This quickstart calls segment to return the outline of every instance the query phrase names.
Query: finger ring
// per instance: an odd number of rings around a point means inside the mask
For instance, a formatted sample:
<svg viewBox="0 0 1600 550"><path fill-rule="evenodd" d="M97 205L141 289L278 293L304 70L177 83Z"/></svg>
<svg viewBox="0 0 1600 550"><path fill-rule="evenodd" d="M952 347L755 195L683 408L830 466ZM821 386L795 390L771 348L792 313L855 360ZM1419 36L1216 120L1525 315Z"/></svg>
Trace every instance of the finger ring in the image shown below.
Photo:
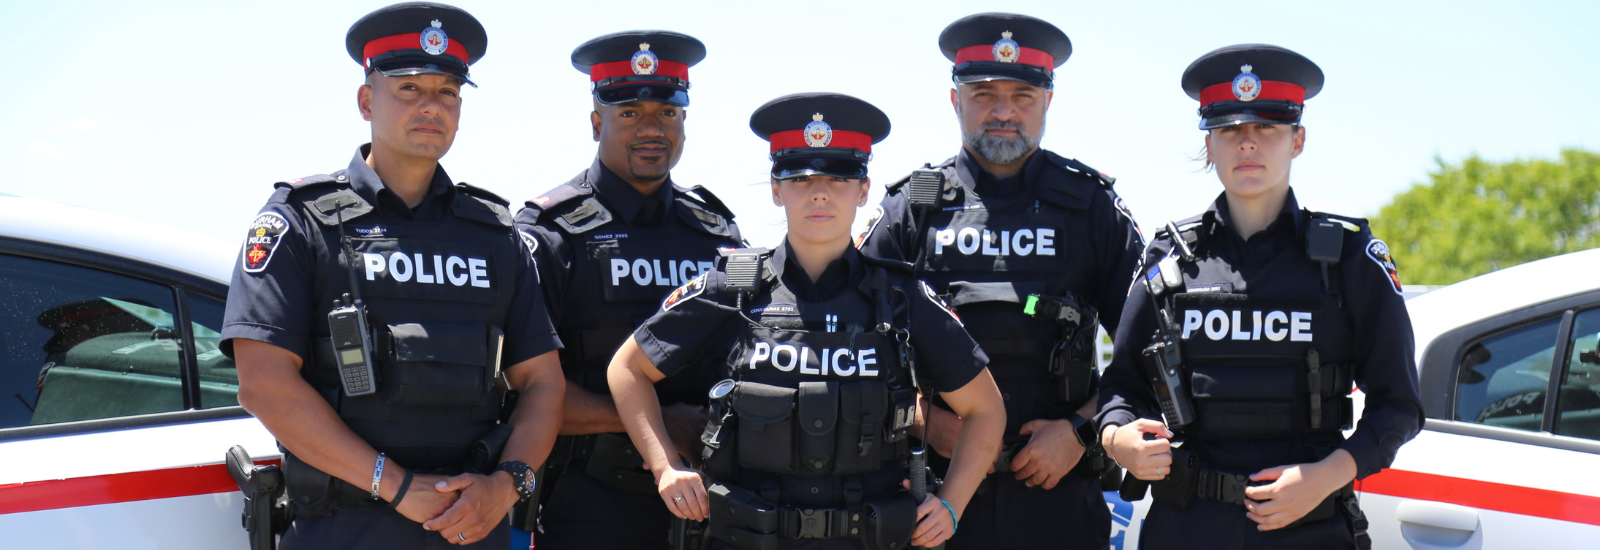
<svg viewBox="0 0 1600 550"><path fill-rule="evenodd" d="M673 499L674 502L679 502L683 501L683 497L681 496L675 496Z"/></svg>
<svg viewBox="0 0 1600 550"><path fill-rule="evenodd" d="M458 533L458 537L462 542L466 542L467 540L464 534L465 533Z"/></svg>
<svg viewBox="0 0 1600 550"><path fill-rule="evenodd" d="M1157 475L1163 475L1163 473L1164 467L1157 467L1156 470Z"/></svg>

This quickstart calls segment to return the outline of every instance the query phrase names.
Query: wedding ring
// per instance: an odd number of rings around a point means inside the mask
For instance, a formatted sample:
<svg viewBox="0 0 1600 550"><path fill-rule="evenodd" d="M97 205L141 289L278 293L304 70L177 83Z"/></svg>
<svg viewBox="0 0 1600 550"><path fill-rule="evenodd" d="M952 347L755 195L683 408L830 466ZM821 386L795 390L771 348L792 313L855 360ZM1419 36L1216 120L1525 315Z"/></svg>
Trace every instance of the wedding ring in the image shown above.
<svg viewBox="0 0 1600 550"><path fill-rule="evenodd" d="M673 499L674 502L679 502L683 501L683 497L681 496L675 496Z"/></svg>
<svg viewBox="0 0 1600 550"><path fill-rule="evenodd" d="M466 542L467 540L463 533L458 533L458 537L462 542Z"/></svg>

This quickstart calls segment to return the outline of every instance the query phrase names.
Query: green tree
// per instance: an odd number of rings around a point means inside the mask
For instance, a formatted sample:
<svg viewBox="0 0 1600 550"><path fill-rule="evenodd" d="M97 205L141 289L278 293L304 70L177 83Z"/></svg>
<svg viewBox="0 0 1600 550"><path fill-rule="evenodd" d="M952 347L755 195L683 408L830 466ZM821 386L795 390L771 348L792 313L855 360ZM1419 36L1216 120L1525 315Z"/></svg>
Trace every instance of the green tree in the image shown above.
<svg viewBox="0 0 1600 550"><path fill-rule="evenodd" d="M1437 158L1438 169L1429 174L1429 184L1413 184L1410 189L1395 196L1372 221L1373 232L1389 244L1404 283L1432 285L1448 284L1525 262L1594 247L1600 244L1600 154L1578 149L1564 149L1557 161L1535 159L1498 163L1486 161L1475 155L1453 165Z"/></svg>

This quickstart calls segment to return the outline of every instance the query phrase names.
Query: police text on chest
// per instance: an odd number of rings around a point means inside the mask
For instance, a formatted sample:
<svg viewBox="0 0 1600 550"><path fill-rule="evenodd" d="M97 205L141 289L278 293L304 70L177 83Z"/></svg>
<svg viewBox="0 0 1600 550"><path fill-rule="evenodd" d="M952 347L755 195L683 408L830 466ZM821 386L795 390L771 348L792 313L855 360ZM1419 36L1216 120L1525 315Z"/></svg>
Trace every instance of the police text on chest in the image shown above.
<svg viewBox="0 0 1600 550"><path fill-rule="evenodd" d="M800 374L807 375L851 377L878 377L876 349L853 350L846 348L833 349L823 348L820 354L807 345L786 343L778 344L763 341L755 343L749 355L747 366L752 370L765 366L784 372L793 372L798 368Z"/></svg>
<svg viewBox="0 0 1600 550"><path fill-rule="evenodd" d="M373 281L382 273L398 282L411 282L427 284L450 284L457 287L469 285L473 287L491 288L491 280L487 271L488 262L484 259L449 255L396 252L388 253L363 253L366 280Z"/></svg>
<svg viewBox="0 0 1600 550"><path fill-rule="evenodd" d="M1210 340L1257 341L1263 338L1273 342L1287 340L1295 342L1309 342L1313 340L1312 327L1312 313L1299 311L1248 311L1215 309L1206 311L1186 309L1183 314L1182 339L1189 339L1198 329Z"/></svg>
<svg viewBox="0 0 1600 550"><path fill-rule="evenodd" d="M617 286L626 278L630 278L640 286L664 286L675 287L686 283L695 277L713 268L715 263L709 261L669 260L663 266L663 260L655 259L640 259L630 260L622 258L610 258L611 286Z"/></svg>
<svg viewBox="0 0 1600 550"><path fill-rule="evenodd" d="M1013 230L995 230L970 226L966 227L947 227L935 231L934 255L942 255L947 246L953 247L963 255L1006 256L1012 255L1023 256L1033 255L1046 256L1056 256L1055 240L1056 232L1055 228L1024 228Z"/></svg>

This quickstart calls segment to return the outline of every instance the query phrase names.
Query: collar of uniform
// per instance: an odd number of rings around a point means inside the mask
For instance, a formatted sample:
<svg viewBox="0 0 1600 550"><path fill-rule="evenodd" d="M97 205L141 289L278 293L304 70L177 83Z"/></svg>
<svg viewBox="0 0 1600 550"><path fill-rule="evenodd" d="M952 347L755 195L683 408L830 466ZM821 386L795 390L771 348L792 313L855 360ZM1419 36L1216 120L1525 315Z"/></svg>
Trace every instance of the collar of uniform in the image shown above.
<svg viewBox="0 0 1600 550"><path fill-rule="evenodd" d="M817 281L813 282L795 257L787 239L784 243L773 251L770 261L774 274L798 297L806 301L819 302L833 297L846 288L849 282L855 279L858 273L864 273L861 255L853 246L847 246L842 257L831 261Z"/></svg>
<svg viewBox="0 0 1600 550"><path fill-rule="evenodd" d="M1264 236L1270 236L1285 231L1297 232L1302 227L1306 220L1306 216L1299 206L1294 192L1291 187L1287 193L1283 206L1277 218L1257 235ZM1205 213L1205 218L1218 228L1227 228L1232 226L1231 215L1224 192L1217 197Z"/></svg>
<svg viewBox="0 0 1600 550"><path fill-rule="evenodd" d="M1038 165L1045 156L1040 154L1040 150L1035 150L1024 163L1022 170L1012 177L1001 179L982 169L964 145L958 154L956 166L958 174L968 189L986 200L1009 198L1016 196L1025 188L1036 185L1039 176L1043 171Z"/></svg>
<svg viewBox="0 0 1600 550"><path fill-rule="evenodd" d="M387 186L366 162L371 150L371 142L359 147L347 170L352 188L357 194L377 207L409 217L418 218L432 218L427 214L440 209L430 208L437 198L448 195L455 187L442 165L436 165L429 189L423 200L414 211L402 199Z"/></svg>
<svg viewBox="0 0 1600 550"><path fill-rule="evenodd" d="M654 194L648 196L640 194L633 186L621 178L596 158L590 170L590 180L594 183L597 193L606 204L612 208L613 212L632 225L640 213L646 199L653 198L660 201L663 208L662 222L666 221L672 210L674 195L674 185L669 174L667 179Z"/></svg>

